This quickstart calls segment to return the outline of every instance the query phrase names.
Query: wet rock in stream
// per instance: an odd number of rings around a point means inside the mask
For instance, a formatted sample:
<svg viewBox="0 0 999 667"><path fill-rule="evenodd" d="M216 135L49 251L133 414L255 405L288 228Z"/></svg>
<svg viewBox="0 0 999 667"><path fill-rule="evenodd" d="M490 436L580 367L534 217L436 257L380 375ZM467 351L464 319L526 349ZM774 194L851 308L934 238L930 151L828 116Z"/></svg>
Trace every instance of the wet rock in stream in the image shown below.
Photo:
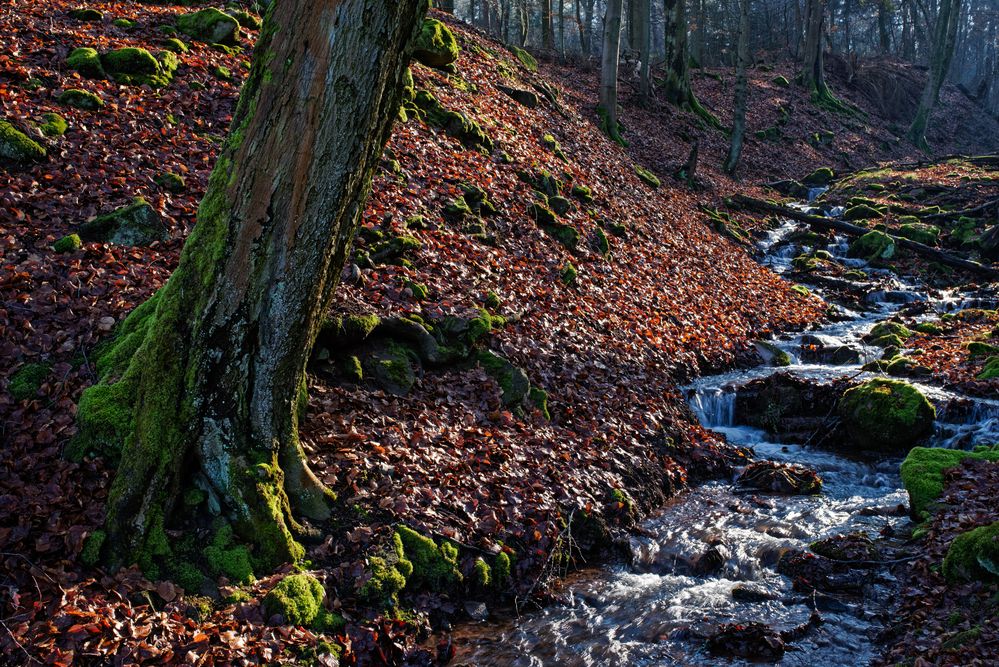
<svg viewBox="0 0 999 667"><path fill-rule="evenodd" d="M746 624L727 624L722 626L712 635L707 639L707 647L710 653L714 655L745 658L756 661L774 662L783 658L786 648L780 633L764 623L753 622Z"/></svg>
<svg viewBox="0 0 999 667"><path fill-rule="evenodd" d="M789 373L776 373L766 378L753 380L738 388L735 403L735 423L763 429L782 442L808 442L821 444L815 440L827 441L835 434L830 421L833 416L832 408L848 384L842 380L831 383L821 383Z"/></svg>
<svg viewBox="0 0 999 667"><path fill-rule="evenodd" d="M821 477L812 469L800 465L779 463L771 461L759 461L749 464L736 479L736 486L741 489L798 495L809 495L821 492L822 482Z"/></svg>

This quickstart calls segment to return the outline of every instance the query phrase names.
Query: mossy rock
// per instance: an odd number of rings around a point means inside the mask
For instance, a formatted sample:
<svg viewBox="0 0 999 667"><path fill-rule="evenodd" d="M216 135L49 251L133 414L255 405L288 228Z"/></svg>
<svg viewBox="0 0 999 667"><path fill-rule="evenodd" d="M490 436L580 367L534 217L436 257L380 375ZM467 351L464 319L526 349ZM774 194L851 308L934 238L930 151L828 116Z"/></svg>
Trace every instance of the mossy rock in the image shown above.
<svg viewBox="0 0 999 667"><path fill-rule="evenodd" d="M56 241L53 245L53 250L58 254L77 252L82 246L82 241L78 234L69 234Z"/></svg>
<svg viewBox="0 0 999 667"><path fill-rule="evenodd" d="M911 447L920 440L931 434L936 414L935 408L917 388L905 382L886 379L873 379L847 390L841 397L837 408L850 444L863 449L885 452Z"/></svg>
<svg viewBox="0 0 999 667"><path fill-rule="evenodd" d="M505 406L516 406L521 404L528 395L531 387L530 382L525 372L503 357L489 350L480 350L475 357L479 366L499 384L502 394L502 401Z"/></svg>
<svg viewBox="0 0 999 667"><path fill-rule="evenodd" d="M913 335L913 332L904 325L896 322L887 321L876 324L864 338L875 339L890 335L894 335L903 340L907 339Z"/></svg>
<svg viewBox="0 0 999 667"><path fill-rule="evenodd" d="M358 590L358 597L367 603L380 608L395 607L398 603L398 593L404 589L407 583L407 579L413 572L413 563L405 558L402 542L397 531L392 535L392 547L381 555L367 557L367 564L370 577L364 582Z"/></svg>
<svg viewBox="0 0 999 667"><path fill-rule="evenodd" d="M432 94L424 90L417 92L414 102L417 108L421 110L428 125L443 129L447 134L456 138L467 148L477 148L490 153L493 149L493 142L478 123L464 114L448 110L442 106Z"/></svg>
<svg viewBox="0 0 999 667"><path fill-rule="evenodd" d="M641 181L653 188L659 188L661 184L660 179L650 171L638 165L634 165L634 171Z"/></svg>
<svg viewBox="0 0 999 667"><path fill-rule="evenodd" d="M186 53L190 50L186 43L179 39L171 37L172 38L167 38L162 41L163 48L168 51L175 53Z"/></svg>
<svg viewBox="0 0 999 667"><path fill-rule="evenodd" d="M979 341L972 341L967 344L966 347L971 356L992 356L999 355L999 346L994 345Z"/></svg>
<svg viewBox="0 0 999 667"><path fill-rule="evenodd" d="M226 81L230 81L234 78L230 69L221 65L216 65L212 70L212 74L217 78Z"/></svg>
<svg viewBox="0 0 999 667"><path fill-rule="evenodd" d="M154 88L162 88L170 83L179 64L176 54L171 51L162 51L155 57L147 50L143 48L128 47L109 52L100 57L105 71L118 82L127 85L148 85Z"/></svg>
<svg viewBox="0 0 999 667"><path fill-rule="evenodd" d="M415 352L409 348L394 341L390 341L379 346L362 362L364 377L371 381L388 393L397 396L403 396L409 393L416 381L416 372L413 364L419 364L419 359Z"/></svg>
<svg viewBox="0 0 999 667"><path fill-rule="evenodd" d="M403 74L402 93L403 91L402 102L404 104L412 103L415 99L416 94L415 81L413 77L411 68L407 67Z"/></svg>
<svg viewBox="0 0 999 667"><path fill-rule="evenodd" d="M325 320L321 328L320 336L327 339L335 340L341 346L348 347L360 343L367 339L382 321L376 314L354 314L356 315L335 316Z"/></svg>
<svg viewBox="0 0 999 667"><path fill-rule="evenodd" d="M87 47L81 47L73 50L67 57L65 61L66 66L70 69L76 71L82 76L86 78L97 79L103 79L105 76L105 71L98 53L95 49Z"/></svg>
<svg viewBox="0 0 999 667"><path fill-rule="evenodd" d="M542 138L542 145L552 152L556 157L564 161L567 160L567 157L562 149L560 144L552 134L545 134Z"/></svg>
<svg viewBox="0 0 999 667"><path fill-rule="evenodd" d="M64 135L68 128L68 125L64 117L55 113L48 112L43 114L42 117L44 122L39 126L39 130L47 137L59 137Z"/></svg>
<svg viewBox="0 0 999 667"><path fill-rule="evenodd" d="M58 99L59 102L68 106L82 110L93 111L101 109L104 105L103 100L97 95L88 91L77 89L67 89L61 93Z"/></svg>
<svg viewBox="0 0 999 667"><path fill-rule="evenodd" d="M940 232L939 228L933 225L922 223L909 223L901 225L897 232L898 236L926 245L931 246L937 245Z"/></svg>
<svg viewBox="0 0 999 667"><path fill-rule="evenodd" d="M538 72L538 65L537 61L528 51L516 46L510 46L509 48L514 55L529 72Z"/></svg>
<svg viewBox="0 0 999 667"><path fill-rule="evenodd" d="M990 380L999 378L999 356L994 356L987 359L982 371L976 378L980 380Z"/></svg>
<svg viewBox="0 0 999 667"><path fill-rule="evenodd" d="M158 185L169 192L176 193L183 192L186 186L184 178L177 174L172 172L166 172L156 177L155 180Z"/></svg>
<svg viewBox="0 0 999 667"><path fill-rule="evenodd" d="M986 526L981 526L957 536L948 549L942 565L942 572L948 580L953 582L968 581L991 581L999 579L999 521Z"/></svg>
<svg viewBox="0 0 999 667"><path fill-rule="evenodd" d="M571 196L584 203L590 203L594 201L594 197L591 189L587 186L579 184L572 185L570 192Z"/></svg>
<svg viewBox="0 0 999 667"><path fill-rule="evenodd" d="M271 616L276 615L282 616L288 624L307 626L313 623L320 615L325 594L325 590L320 582L314 576L306 574L292 574L283 578L263 599L263 606L265 613Z"/></svg>
<svg viewBox="0 0 999 667"><path fill-rule="evenodd" d="M43 160L47 154L45 149L39 144L6 120L0 120L0 161L7 161L18 164L26 164Z"/></svg>
<svg viewBox="0 0 999 667"><path fill-rule="evenodd" d="M474 215L464 196L461 196L454 199L445 205L442 214L445 220L452 222L461 222L467 217Z"/></svg>
<svg viewBox="0 0 999 667"><path fill-rule="evenodd" d="M413 57L423 64L431 67L440 68L455 62L459 55L459 48L453 32L443 23L435 19L424 19L421 30L413 42Z"/></svg>
<svg viewBox="0 0 999 667"><path fill-rule="evenodd" d="M930 322L921 322L914 325L913 330L928 335L938 335L943 333L943 329L937 324Z"/></svg>
<svg viewBox="0 0 999 667"><path fill-rule="evenodd" d="M69 11L68 16L76 20L84 22L99 22L103 21L104 16L102 12L91 8L78 8Z"/></svg>
<svg viewBox="0 0 999 667"><path fill-rule="evenodd" d="M778 75L771 80L777 86L783 88L787 88L790 84L787 78L781 75Z"/></svg>
<svg viewBox="0 0 999 667"><path fill-rule="evenodd" d="M106 214L98 216L79 226L77 232L82 240L93 242L106 242L118 245L131 246L146 246L158 241L166 241L169 237L168 231L162 219L152 206L141 197L136 197L131 204Z"/></svg>
<svg viewBox="0 0 999 667"><path fill-rule="evenodd" d="M822 557L837 561L879 561L881 557L879 550L872 539L866 534L858 532L836 535L814 542L809 546L812 552Z"/></svg>
<svg viewBox="0 0 999 667"><path fill-rule="evenodd" d="M894 256L896 248L894 240L883 232L875 230L867 233L853 241L850 245L848 252L849 257L862 258L869 261L880 259L890 259Z"/></svg>
<svg viewBox="0 0 999 667"><path fill-rule="evenodd" d="M812 187L820 187L829 185L835 179L835 173L831 168L825 167L817 169L803 179L802 183L807 186Z"/></svg>
<svg viewBox="0 0 999 667"><path fill-rule="evenodd" d="M932 504L940 498L944 490L944 472L948 469L956 466L966 459L980 459L999 462L999 448L980 448L970 452L952 449L915 447L910 451L901 465L900 472L903 484L909 495L911 516L919 521L927 517Z"/></svg>
<svg viewBox="0 0 999 667"><path fill-rule="evenodd" d="M563 216L572 210L572 203L566 198L560 196L548 197L548 205L556 215Z"/></svg>
<svg viewBox="0 0 999 667"><path fill-rule="evenodd" d="M560 280L567 286L572 287L577 283L578 277L578 271L571 262L566 262L560 270Z"/></svg>
<svg viewBox="0 0 999 667"><path fill-rule="evenodd" d="M51 364L42 362L43 363L32 363L24 365L9 378L7 391L17 401L27 400L35 397L42 385L51 373Z"/></svg>
<svg viewBox="0 0 999 667"><path fill-rule="evenodd" d="M196 12L178 16L176 22L178 30L195 40L212 44L219 44L227 46L236 46L239 41L240 24L236 18L215 8L206 8Z"/></svg>
<svg viewBox="0 0 999 667"><path fill-rule="evenodd" d="M511 87L502 85L497 85L498 89L512 99L520 104L529 108L535 108L539 106L539 97L535 92Z"/></svg>
<svg viewBox="0 0 999 667"><path fill-rule="evenodd" d="M867 204L858 204L845 209L844 219L851 221L875 219L883 217L883 213L879 210Z"/></svg>
<svg viewBox="0 0 999 667"><path fill-rule="evenodd" d="M126 18L120 18L115 20L111 23L116 27L124 29L129 29L133 28L137 25L136 22Z"/></svg>
<svg viewBox="0 0 999 667"><path fill-rule="evenodd" d="M439 544L432 538L425 536L406 526L398 526L395 533L400 539L405 557L412 565L411 574L407 576L407 588L444 592L455 589L462 582L463 578L457 566L458 548L448 540L442 540Z"/></svg>
<svg viewBox="0 0 999 667"><path fill-rule="evenodd" d="M242 10L228 11L227 13L231 16L236 19L240 26L245 29L252 30L260 30L262 23L261 18Z"/></svg>

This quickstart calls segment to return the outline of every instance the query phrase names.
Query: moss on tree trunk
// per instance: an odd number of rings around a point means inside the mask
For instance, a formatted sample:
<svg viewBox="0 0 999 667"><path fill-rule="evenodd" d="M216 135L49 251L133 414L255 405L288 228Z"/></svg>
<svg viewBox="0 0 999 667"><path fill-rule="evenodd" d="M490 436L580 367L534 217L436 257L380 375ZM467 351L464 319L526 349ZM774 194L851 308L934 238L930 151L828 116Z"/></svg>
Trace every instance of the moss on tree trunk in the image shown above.
<svg viewBox="0 0 999 667"><path fill-rule="evenodd" d="M305 532L297 518L327 519L329 491L311 472L297 437L307 359L343 265L380 155L399 105L409 45L426 10L427 0L388 2L377 0L317 6L303 0L289 0L266 17L230 131L178 267L165 286L122 324L114 342L101 352L100 380L81 399L75 454L120 449L120 464L108 500L104 556L114 563L134 562L154 571L173 556L164 529L185 521L177 497L194 486L207 493L209 510L223 515L252 548L256 566L265 569L303 555L295 537Z"/></svg>

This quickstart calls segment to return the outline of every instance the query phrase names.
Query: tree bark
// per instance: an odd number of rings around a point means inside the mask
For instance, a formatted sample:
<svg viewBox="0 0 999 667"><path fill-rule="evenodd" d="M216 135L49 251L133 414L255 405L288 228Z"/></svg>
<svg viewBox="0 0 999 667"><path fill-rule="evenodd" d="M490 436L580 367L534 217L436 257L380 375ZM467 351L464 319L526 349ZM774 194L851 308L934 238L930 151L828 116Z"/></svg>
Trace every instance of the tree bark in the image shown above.
<svg viewBox="0 0 999 667"><path fill-rule="evenodd" d="M819 96L826 87L824 79L823 50L822 39L825 4L825 0L807 0L804 22L805 26L805 36L803 50L802 85L815 96Z"/></svg>
<svg viewBox="0 0 999 667"><path fill-rule="evenodd" d="M554 0L540 0L541 4L542 48L549 56L554 48L553 1Z"/></svg>
<svg viewBox="0 0 999 667"><path fill-rule="evenodd" d="M650 0L632 0L636 6L633 15L637 23L635 30L636 45L639 53L639 99L642 104L649 104L651 92L650 72L651 66L651 15L651 5Z"/></svg>
<svg viewBox="0 0 999 667"><path fill-rule="evenodd" d="M749 20L750 0L740 0L740 19L737 52L738 56L734 97L734 114L729 153L725 165L725 169L728 174L734 176L740 158L744 140L746 111L748 94L747 73L749 54Z"/></svg>
<svg viewBox="0 0 999 667"><path fill-rule="evenodd" d="M601 113L605 132L616 141L621 142L618 126L617 115L617 84L621 29L622 0L608 0L604 22L603 49L601 67L601 79L598 112Z"/></svg>
<svg viewBox="0 0 999 667"><path fill-rule="evenodd" d="M177 497L196 487L208 494L208 508L225 516L241 538L254 547L254 560L262 569L299 558L304 553L294 538L304 530L297 518L328 519L329 491L312 474L298 439L297 424L304 408L305 366L355 232L378 160L398 109L409 44L419 28L428 0L363 0L319 6L306 0L285 0L267 14L231 126L177 269L159 292L125 321L114 344L113 364L80 403L81 436L119 437L123 441L119 468L109 495L104 555L117 564L138 561L144 568L169 563L172 554L165 528L184 522ZM109 408L128 419L100 423Z"/></svg>
<svg viewBox="0 0 999 667"><path fill-rule="evenodd" d="M722 125L715 117L699 103L691 88L688 43L687 35L686 0L664 0L664 7L666 20L665 33L665 49L666 53L665 78L662 91L666 100L676 106L691 111L713 127L721 129Z"/></svg>
<svg viewBox="0 0 999 667"><path fill-rule="evenodd" d="M924 150L929 149L925 136L929 116L939 97L939 92L948 71L953 54L960 17L961 9L960 0L941 0L933 42L931 46L930 64L927 82L908 133L908 137L912 143Z"/></svg>

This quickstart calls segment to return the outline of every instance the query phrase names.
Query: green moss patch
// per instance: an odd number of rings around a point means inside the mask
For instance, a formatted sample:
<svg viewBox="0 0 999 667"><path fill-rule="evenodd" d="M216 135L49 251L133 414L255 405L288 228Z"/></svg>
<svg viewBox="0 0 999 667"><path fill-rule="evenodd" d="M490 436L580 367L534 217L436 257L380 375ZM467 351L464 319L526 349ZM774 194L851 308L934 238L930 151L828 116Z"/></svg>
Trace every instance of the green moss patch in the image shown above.
<svg viewBox="0 0 999 667"><path fill-rule="evenodd" d="M848 252L849 257L862 258L869 261L880 259L889 259L894 256L896 248L894 240L886 234L880 231L871 231L856 239L851 243Z"/></svg>
<svg viewBox="0 0 999 667"><path fill-rule="evenodd" d="M103 100L97 95L88 91L77 89L67 89L60 94L58 101L65 105L83 110L92 111L98 110L104 106ZM2 127L0 127L0 133L2 133Z"/></svg>
<svg viewBox="0 0 999 667"><path fill-rule="evenodd" d="M413 45L413 57L418 61L427 66L438 68L454 63L459 55L459 48L453 32L443 23L435 19L424 19L421 30L415 39Z"/></svg>
<svg viewBox="0 0 999 667"><path fill-rule="evenodd" d="M898 236L926 245L931 246L937 245L940 232L939 228L933 225L922 223L907 223L901 225L897 232Z"/></svg>
<svg viewBox="0 0 999 667"><path fill-rule="evenodd" d="M814 187L820 187L829 185L835 179L835 172L830 168L824 167L815 170L803 179L802 183L807 186Z"/></svg>
<svg viewBox="0 0 999 667"><path fill-rule="evenodd" d="M999 462L999 448L982 448L971 452L953 449L916 447L911 450L902 464L900 470L902 481L910 499L910 512L915 519L925 518L932 503L942 495L944 488L944 471L958 465L965 459L980 459Z"/></svg>
<svg viewBox="0 0 999 667"><path fill-rule="evenodd" d="M5 160L17 163L28 163L43 160L46 156L46 151L42 146L5 120L0 120L0 160Z"/></svg>
<svg viewBox="0 0 999 667"><path fill-rule="evenodd" d="M992 580L999 579L999 521L986 526L981 526L956 537L950 546L942 564L942 572L949 581L961 581Z"/></svg>
<svg viewBox="0 0 999 667"><path fill-rule="evenodd" d="M204 554L211 573L215 576L224 576L234 583L245 584L251 583L254 579L253 569L249 552L245 546L234 544L234 535L230 525L225 524L216 531L211 543L205 550Z"/></svg>
<svg viewBox="0 0 999 667"><path fill-rule="evenodd" d="M19 401L34 398L51 371L51 364L44 362L40 363L32 363L24 365L9 378L8 391L13 398Z"/></svg>
<svg viewBox="0 0 999 667"><path fill-rule="evenodd" d="M168 230L157 212L142 197L136 197L132 203L109 213L98 216L79 226L78 231L80 238L86 241L103 242L127 246L147 246L156 241L166 241L169 237Z"/></svg>
<svg viewBox="0 0 999 667"><path fill-rule="evenodd" d="M95 49L87 47L81 47L73 50L67 57L65 63L68 68L77 72L82 76L86 78L101 79L105 77L105 72L99 54Z"/></svg>
<svg viewBox="0 0 999 667"><path fill-rule="evenodd" d="M127 47L109 52L101 56L101 63L105 71L118 82L127 85L148 85L154 88L164 87L170 83L179 64L176 54L171 51L163 51L155 58L147 49L134 47Z"/></svg>
<svg viewBox="0 0 999 667"><path fill-rule="evenodd" d="M58 253L70 253L79 250L82 246L82 241L78 234L71 234L58 239L53 245L53 250Z"/></svg>
<svg viewBox="0 0 999 667"><path fill-rule="evenodd" d="M925 396L914 386L898 380L874 379L847 390L839 400L838 411L851 444L866 449L878 451L889 451L910 447L921 439L931 434L936 413L935 409Z"/></svg>
<svg viewBox="0 0 999 667"><path fill-rule="evenodd" d="M412 565L412 573L407 576L407 587L420 588L435 591L445 591L452 590L462 582L463 578L457 566L458 550L454 544L444 539L439 544L429 537L424 536L405 526L399 526L396 530L406 558Z"/></svg>
<svg viewBox="0 0 999 667"><path fill-rule="evenodd" d="M156 183L165 190L174 193L178 193L184 191L186 184L184 178L177 174L172 172L165 172L155 178Z"/></svg>
<svg viewBox="0 0 999 667"><path fill-rule="evenodd" d="M531 72L538 72L538 64L536 59L527 51L517 46L509 46L510 50L527 70Z"/></svg>
<svg viewBox="0 0 999 667"><path fill-rule="evenodd" d="M660 187L661 183L659 178L655 174L639 165L635 165L634 168L636 174L639 178L641 180L648 185L654 188Z"/></svg>
<svg viewBox="0 0 999 667"><path fill-rule="evenodd" d="M64 135L68 128L66 120L59 114L49 112L42 115L43 122L39 127L40 131L47 137L59 137Z"/></svg>
<svg viewBox="0 0 999 667"><path fill-rule="evenodd" d="M520 405L527 396L531 387L530 382L525 372L503 357L489 350L480 350L476 356L476 362L499 384L502 394L503 405L510 406Z"/></svg>
<svg viewBox="0 0 999 667"><path fill-rule="evenodd" d="M237 19L215 8L207 8L196 12L182 15L177 17L176 24L178 30L196 41L231 46L238 44L240 26Z"/></svg>
<svg viewBox="0 0 999 667"><path fill-rule="evenodd" d="M422 113L424 118L429 125L443 129L447 134L456 138L467 148L479 149L489 153L493 150L493 142L478 123L464 114L449 110L442 106L438 100L428 91L421 90L416 94L415 105Z"/></svg>
<svg viewBox="0 0 999 667"><path fill-rule="evenodd" d="M320 615L325 594L325 590L320 582L313 576L306 574L293 574L285 577L263 598L263 605L265 612L269 615L281 615L288 624L307 626L314 622Z"/></svg>

